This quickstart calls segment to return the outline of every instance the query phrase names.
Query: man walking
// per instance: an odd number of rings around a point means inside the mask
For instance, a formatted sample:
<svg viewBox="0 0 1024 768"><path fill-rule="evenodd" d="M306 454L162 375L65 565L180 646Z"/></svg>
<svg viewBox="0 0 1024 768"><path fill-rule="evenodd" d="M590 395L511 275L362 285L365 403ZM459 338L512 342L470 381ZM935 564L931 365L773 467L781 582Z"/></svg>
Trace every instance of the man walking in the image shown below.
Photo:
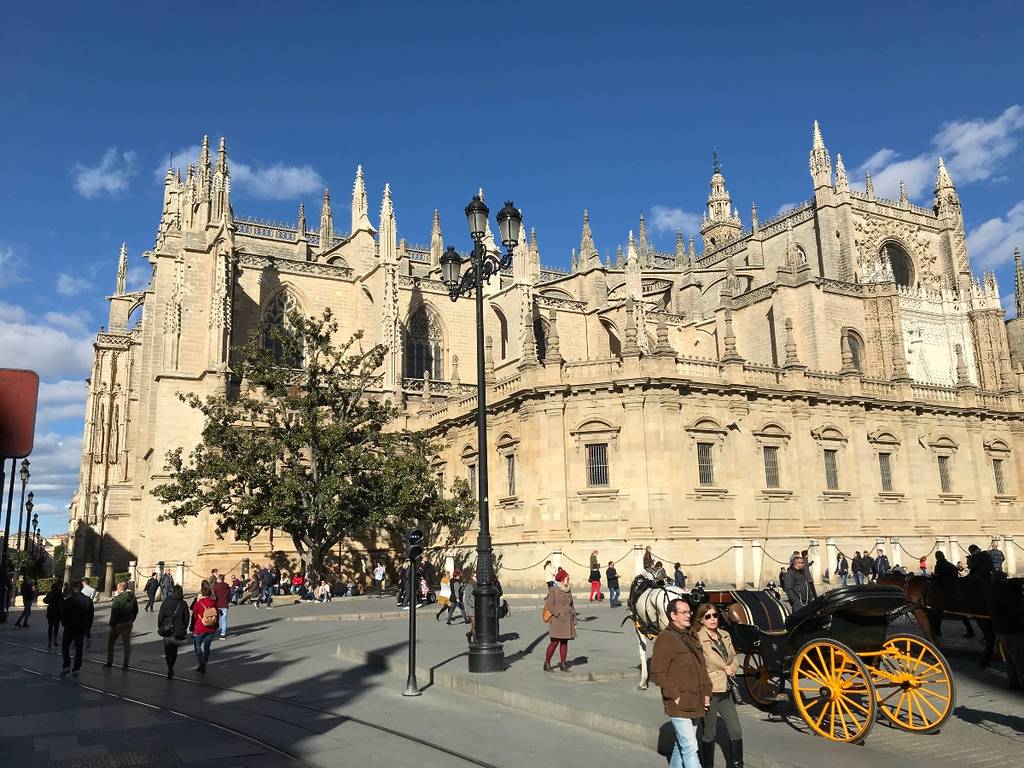
<svg viewBox="0 0 1024 768"><path fill-rule="evenodd" d="M23 611L13 626L17 627L29 628L29 618L36 599L37 593L35 582L29 579L27 573L23 575L21 586L21 594L23 602Z"/></svg>
<svg viewBox="0 0 1024 768"><path fill-rule="evenodd" d="M609 594L609 607L616 608L620 606L619 599L620 591L619 578L613 561L609 561L606 571L606 578Z"/></svg>
<svg viewBox="0 0 1024 768"><path fill-rule="evenodd" d="M798 555L792 562L783 579L783 588L791 604L791 610L795 611L809 603L816 598L816 591L814 586L805 570L805 559Z"/></svg>
<svg viewBox="0 0 1024 768"><path fill-rule="evenodd" d="M994 570L997 571L1002 572L1005 559L1004 553L999 549L995 540L990 543L989 556L991 562Z"/></svg>
<svg viewBox="0 0 1024 768"><path fill-rule="evenodd" d="M61 646L63 663L61 675L66 674L71 670L72 676L77 677L82 664L83 646L86 636L90 634L94 615L94 609L93 602L82 593L83 587L82 582L78 581L72 584L72 594L65 598L62 606L61 619L64 629ZM70 656L70 647L73 642L75 649L75 656L73 669Z"/></svg>
<svg viewBox="0 0 1024 768"><path fill-rule="evenodd" d="M216 583L212 585L213 596L218 612L220 639L225 639L227 635L228 623L228 609L230 604L231 594L231 587L226 583L224 574L220 574Z"/></svg>
<svg viewBox="0 0 1024 768"><path fill-rule="evenodd" d="M377 593L377 598L380 599L383 595L383 584L385 576L385 569L382 563L378 561L373 570L372 573L373 586Z"/></svg>
<svg viewBox="0 0 1024 768"><path fill-rule="evenodd" d="M174 585L174 581L170 569L166 569L160 580L161 600L167 600L170 595L171 590Z"/></svg>
<svg viewBox="0 0 1024 768"><path fill-rule="evenodd" d="M261 603L265 602L267 609L272 608L272 602L274 579L274 574L268 562L261 571L259 575L260 583L260 596L255 604L258 609Z"/></svg>
<svg viewBox="0 0 1024 768"><path fill-rule="evenodd" d="M889 575L891 571L891 567L888 559L883 550L880 547L877 551L877 557L875 560L875 573L876 577Z"/></svg>
<svg viewBox="0 0 1024 768"><path fill-rule="evenodd" d="M129 666L131 650L131 635L134 621L138 612L138 605L133 593L127 590L127 583L122 581L117 584L117 592L111 603L107 644L107 660L103 667L108 668L113 666L114 647L117 639L121 637L123 645L123 669L127 670Z"/></svg>
<svg viewBox="0 0 1024 768"><path fill-rule="evenodd" d="M691 634L691 609L684 599L674 599L667 603L669 626L659 634L655 642L651 666L651 679L661 688L664 710L670 719L677 738L669 763L669 768L700 768L695 721L705 715L709 706L712 688L700 642Z"/></svg>
<svg viewBox="0 0 1024 768"><path fill-rule="evenodd" d="M849 563L844 553L840 551L837 556L837 560L836 564L835 573L839 578L841 587L846 587L847 585L849 572Z"/></svg>
<svg viewBox="0 0 1024 768"><path fill-rule="evenodd" d="M675 586L680 589L685 589L686 578L682 568L681 563L674 563L674 573L673 577Z"/></svg>
<svg viewBox="0 0 1024 768"><path fill-rule="evenodd" d="M144 609L146 613L154 611L154 603L157 592L159 588L159 581L156 572L153 572L143 588L147 596L147 602Z"/></svg>

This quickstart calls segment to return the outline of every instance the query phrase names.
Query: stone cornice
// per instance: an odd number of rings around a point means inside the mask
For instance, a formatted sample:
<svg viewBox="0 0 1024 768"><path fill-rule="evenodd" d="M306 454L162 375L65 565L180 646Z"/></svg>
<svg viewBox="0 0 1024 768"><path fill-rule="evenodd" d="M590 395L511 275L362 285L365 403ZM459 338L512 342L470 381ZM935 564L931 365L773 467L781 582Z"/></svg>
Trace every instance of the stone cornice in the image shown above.
<svg viewBox="0 0 1024 768"><path fill-rule="evenodd" d="M239 268L261 270L270 268L280 273L293 274L306 274L335 279L351 279L353 271L350 267L336 264L331 264L293 260L275 256L258 255L244 252L239 252L237 256Z"/></svg>

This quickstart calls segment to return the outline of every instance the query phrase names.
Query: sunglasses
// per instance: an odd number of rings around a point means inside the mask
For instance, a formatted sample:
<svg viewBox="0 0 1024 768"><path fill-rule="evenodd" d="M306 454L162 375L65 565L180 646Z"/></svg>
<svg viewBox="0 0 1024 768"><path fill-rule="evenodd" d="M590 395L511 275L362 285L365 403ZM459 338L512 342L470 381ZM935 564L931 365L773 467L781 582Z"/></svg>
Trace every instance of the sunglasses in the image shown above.
<svg viewBox="0 0 1024 768"><path fill-rule="evenodd" d="M719 618L718 614L713 612L708 612L703 615L702 620L712 619L716 619Z"/></svg>

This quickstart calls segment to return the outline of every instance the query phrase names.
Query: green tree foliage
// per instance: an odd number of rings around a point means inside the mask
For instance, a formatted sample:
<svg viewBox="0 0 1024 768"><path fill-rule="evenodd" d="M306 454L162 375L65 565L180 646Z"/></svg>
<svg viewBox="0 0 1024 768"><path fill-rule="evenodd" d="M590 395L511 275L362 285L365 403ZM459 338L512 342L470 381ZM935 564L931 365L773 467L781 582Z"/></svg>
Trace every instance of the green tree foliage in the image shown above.
<svg viewBox="0 0 1024 768"><path fill-rule="evenodd" d="M472 516L473 502L464 480L445 494L435 467L436 447L421 434L389 427L396 416L392 405L374 394L386 349L379 345L363 352L360 331L339 346L333 342L339 328L328 309L320 318L306 318L292 311L283 327L272 327L253 334L239 352L243 389L236 397L180 395L181 399L206 417L200 443L186 457L181 447L167 454L166 469L171 479L151 492L165 504L163 518L179 524L208 511L215 517L217 536L231 535L248 542L270 527L289 535L310 576L321 578L325 556L345 537L371 539L381 530L392 531L412 523L447 529L457 536Z"/></svg>
<svg viewBox="0 0 1024 768"><path fill-rule="evenodd" d="M52 558L52 575L57 578L63 578L66 564L67 552L67 548L65 544L61 543L54 548Z"/></svg>

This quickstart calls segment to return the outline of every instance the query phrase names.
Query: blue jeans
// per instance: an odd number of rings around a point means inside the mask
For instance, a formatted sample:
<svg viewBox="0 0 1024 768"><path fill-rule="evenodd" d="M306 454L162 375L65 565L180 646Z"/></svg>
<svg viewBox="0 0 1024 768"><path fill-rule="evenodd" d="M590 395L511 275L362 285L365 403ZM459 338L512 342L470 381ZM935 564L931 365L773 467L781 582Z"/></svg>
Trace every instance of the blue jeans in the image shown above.
<svg viewBox="0 0 1024 768"><path fill-rule="evenodd" d="M620 589L617 587L609 587L609 605L614 608L619 602Z"/></svg>
<svg viewBox="0 0 1024 768"><path fill-rule="evenodd" d="M696 727L693 720L686 718L671 717L670 719L676 734L676 744L672 752L669 762L669 768L701 768L698 752L698 747L696 735Z"/></svg>
<svg viewBox="0 0 1024 768"><path fill-rule="evenodd" d="M227 634L228 624L228 608L218 609L219 615L219 622L220 636L224 638Z"/></svg>
<svg viewBox="0 0 1024 768"><path fill-rule="evenodd" d="M840 585L841 587L845 587L847 586L848 578L847 574L842 574L840 575L839 576L840 581Z"/></svg>
<svg viewBox="0 0 1024 768"><path fill-rule="evenodd" d="M855 583L858 585L863 585L865 582L865 575L860 572L855 572L854 575Z"/></svg>
<svg viewBox="0 0 1024 768"><path fill-rule="evenodd" d="M194 635L194 649L197 660L201 666L205 666L208 662L210 654L210 648L214 636L214 632L206 632L206 633Z"/></svg>
<svg viewBox="0 0 1024 768"><path fill-rule="evenodd" d="M261 588L260 598L257 600L257 604L265 602L269 608L272 605L273 589L271 586Z"/></svg>

